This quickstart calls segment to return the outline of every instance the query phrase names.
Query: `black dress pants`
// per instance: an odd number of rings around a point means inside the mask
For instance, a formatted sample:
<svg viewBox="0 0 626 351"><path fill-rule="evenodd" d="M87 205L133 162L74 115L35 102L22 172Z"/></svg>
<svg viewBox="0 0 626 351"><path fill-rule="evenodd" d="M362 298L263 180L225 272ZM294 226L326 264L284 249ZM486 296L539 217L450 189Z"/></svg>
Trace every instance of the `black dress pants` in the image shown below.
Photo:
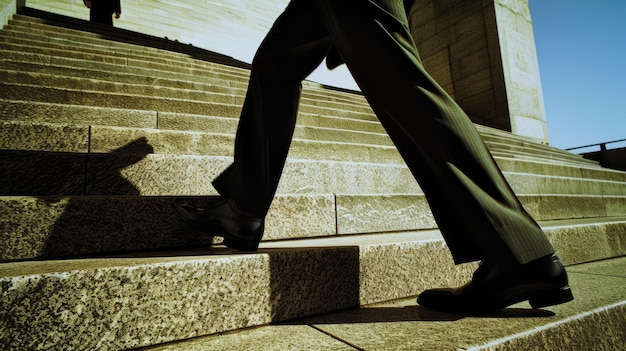
<svg viewBox="0 0 626 351"><path fill-rule="evenodd" d="M504 178L469 118L433 79L425 72L410 33L402 0L292 0L284 12L276 21L259 48L253 62L247 95L244 103L236 136L234 162L213 183L219 193L237 204L243 210L260 217L265 216L273 199L285 162L295 127L302 81L322 62L333 46L339 53L374 111L426 195L435 218L456 263L485 259L498 263L525 263L554 252L543 231L524 209Z"/></svg>
<svg viewBox="0 0 626 351"><path fill-rule="evenodd" d="M112 26L113 24L113 16L115 12L121 12L121 7L120 0L91 0L90 19L91 22L104 24Z"/></svg>

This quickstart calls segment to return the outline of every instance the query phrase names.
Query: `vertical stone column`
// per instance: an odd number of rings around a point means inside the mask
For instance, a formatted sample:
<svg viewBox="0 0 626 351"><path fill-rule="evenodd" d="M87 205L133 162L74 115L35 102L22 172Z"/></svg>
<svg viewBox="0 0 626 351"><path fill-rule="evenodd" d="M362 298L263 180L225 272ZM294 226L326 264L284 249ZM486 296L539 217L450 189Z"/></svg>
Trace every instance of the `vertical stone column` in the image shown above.
<svg viewBox="0 0 626 351"><path fill-rule="evenodd" d="M547 143L547 134L544 105L528 0L416 0L411 10L410 19L412 32L426 68L433 76L467 112L475 123L507 131Z"/></svg>
<svg viewBox="0 0 626 351"><path fill-rule="evenodd" d="M21 1L9 0L0 0L0 29L4 28L4 27L16 12L19 5L20 5Z"/></svg>

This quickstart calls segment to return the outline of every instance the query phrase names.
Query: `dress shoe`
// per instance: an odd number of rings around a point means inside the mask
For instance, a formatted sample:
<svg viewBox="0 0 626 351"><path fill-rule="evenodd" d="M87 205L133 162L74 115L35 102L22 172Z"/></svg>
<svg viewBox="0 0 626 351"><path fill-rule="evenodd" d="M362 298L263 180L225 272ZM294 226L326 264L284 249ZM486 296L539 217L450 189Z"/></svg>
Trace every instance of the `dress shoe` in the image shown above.
<svg viewBox="0 0 626 351"><path fill-rule="evenodd" d="M220 199L214 204L207 208L199 208L186 204L175 204L174 209L178 216L196 231L204 234L211 235L220 236L224 238L223 244L228 247L243 251L257 251L264 231L264 219L241 214L234 210L225 199Z"/></svg>
<svg viewBox="0 0 626 351"><path fill-rule="evenodd" d="M419 295L417 301L420 305L435 310L454 313L469 314L491 312L505 308L516 303L528 300L532 308L538 308L565 303L573 299L566 272L560 260L553 254L530 262L512 267L497 267L485 261L479 266L470 282L458 288L442 288L426 290Z"/></svg>

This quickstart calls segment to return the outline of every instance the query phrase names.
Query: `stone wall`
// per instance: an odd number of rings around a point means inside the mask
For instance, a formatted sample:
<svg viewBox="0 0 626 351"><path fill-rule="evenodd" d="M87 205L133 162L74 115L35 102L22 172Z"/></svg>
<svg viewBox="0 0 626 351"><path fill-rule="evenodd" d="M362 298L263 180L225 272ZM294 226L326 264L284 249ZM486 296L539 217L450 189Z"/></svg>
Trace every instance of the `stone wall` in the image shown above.
<svg viewBox="0 0 626 351"><path fill-rule="evenodd" d="M496 26L493 30L498 34L500 48L499 57L502 62L509 113L511 124L511 130L514 134L526 136L547 142L548 138L543 97L535 42L528 0L493 0L495 10Z"/></svg>
<svg viewBox="0 0 626 351"><path fill-rule="evenodd" d="M469 114L474 122L546 142L547 136L544 107L531 19L527 0L416 0L410 15L411 29L426 68Z"/></svg>
<svg viewBox="0 0 626 351"><path fill-rule="evenodd" d="M14 0L0 0L0 29L2 29L16 12L16 1Z"/></svg>

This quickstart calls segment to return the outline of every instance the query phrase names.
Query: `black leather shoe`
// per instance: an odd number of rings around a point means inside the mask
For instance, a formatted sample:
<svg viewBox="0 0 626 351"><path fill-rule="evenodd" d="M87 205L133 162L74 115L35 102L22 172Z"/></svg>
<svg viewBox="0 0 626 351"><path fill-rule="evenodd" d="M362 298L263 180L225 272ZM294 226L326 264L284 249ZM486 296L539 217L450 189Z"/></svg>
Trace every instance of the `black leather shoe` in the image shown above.
<svg viewBox="0 0 626 351"><path fill-rule="evenodd" d="M440 311L465 314L492 312L505 308L516 303L528 300L532 308L538 308L565 303L573 300L573 295L569 286L566 271L558 257L554 255L550 255L513 268L498 268L486 262L482 263L474 274L472 281L458 288L442 288L426 290L419 295L417 301L421 306Z"/></svg>
<svg viewBox="0 0 626 351"><path fill-rule="evenodd" d="M186 204L175 204L174 209L178 216L196 231L204 234L211 235L220 236L224 238L223 244L228 247L243 251L257 251L264 231L264 219L240 214L233 210L225 199L221 199L209 208L199 208Z"/></svg>

